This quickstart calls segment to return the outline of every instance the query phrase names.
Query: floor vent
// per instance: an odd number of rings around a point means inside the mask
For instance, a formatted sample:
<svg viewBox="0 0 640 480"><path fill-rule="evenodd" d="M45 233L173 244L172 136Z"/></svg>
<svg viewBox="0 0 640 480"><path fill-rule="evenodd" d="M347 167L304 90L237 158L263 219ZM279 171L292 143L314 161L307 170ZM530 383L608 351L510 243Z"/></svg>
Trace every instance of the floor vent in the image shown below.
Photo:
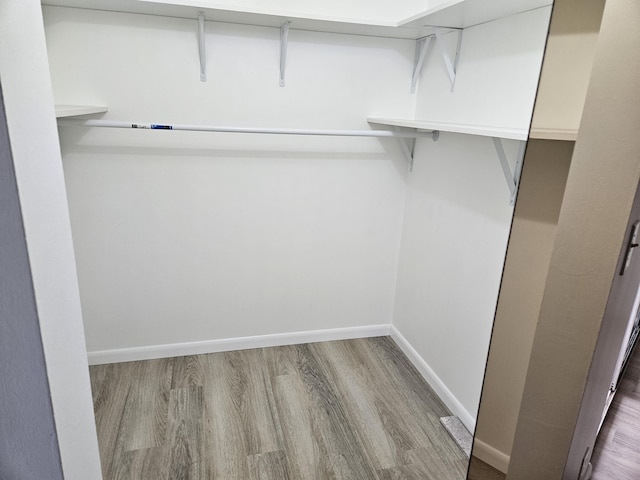
<svg viewBox="0 0 640 480"><path fill-rule="evenodd" d="M446 417L441 417L440 420L442 424L459 447L466 455L468 457L470 456L473 438L472 436L457 416L448 416Z"/></svg>

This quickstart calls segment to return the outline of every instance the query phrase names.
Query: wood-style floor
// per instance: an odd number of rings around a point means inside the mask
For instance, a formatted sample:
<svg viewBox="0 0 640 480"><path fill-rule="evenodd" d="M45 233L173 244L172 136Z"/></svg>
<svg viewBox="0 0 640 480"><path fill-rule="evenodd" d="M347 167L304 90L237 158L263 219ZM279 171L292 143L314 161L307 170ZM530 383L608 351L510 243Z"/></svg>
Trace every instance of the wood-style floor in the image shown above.
<svg viewBox="0 0 640 480"><path fill-rule="evenodd" d="M506 476L505 474L473 456L472 455L470 462L467 480L505 480Z"/></svg>
<svg viewBox="0 0 640 480"><path fill-rule="evenodd" d="M593 466L592 480L640 480L640 344L635 349L621 383L615 396L599 435L591 461Z"/></svg>
<svg viewBox="0 0 640 480"><path fill-rule="evenodd" d="M351 479L374 480L462 480L466 477L467 459L440 424L439 418L450 414L437 397L389 337L374 338L279 347L96 366L90 369L103 473L105 479L176 480L182 479L267 480L332 480Z"/></svg>

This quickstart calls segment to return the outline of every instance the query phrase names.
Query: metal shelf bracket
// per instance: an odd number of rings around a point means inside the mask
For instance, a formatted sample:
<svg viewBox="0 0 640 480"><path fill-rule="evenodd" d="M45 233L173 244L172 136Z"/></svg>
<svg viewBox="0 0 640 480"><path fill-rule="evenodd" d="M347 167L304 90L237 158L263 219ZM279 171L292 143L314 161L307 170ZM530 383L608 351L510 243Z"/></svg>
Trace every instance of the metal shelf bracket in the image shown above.
<svg viewBox="0 0 640 480"><path fill-rule="evenodd" d="M409 172L413 172L414 156L416 137L412 138L397 138L398 142L401 147L403 154L408 163L409 167ZM431 133L431 137L434 142L439 139L440 132L438 130L434 130L429 133ZM403 131L397 126L393 129L398 132ZM417 128L415 131L417 132Z"/></svg>
<svg viewBox="0 0 640 480"><path fill-rule="evenodd" d="M515 167L512 173L504 149L501 138L492 137L493 142L510 192L510 198L509 205L514 206L517 197L522 168L523 161L526 145L526 141L520 141Z"/></svg>
<svg viewBox="0 0 640 480"><path fill-rule="evenodd" d="M292 21L285 21L280 28L280 76L279 83L280 87L285 87L285 79L286 57L287 53L288 39L289 29Z"/></svg>
<svg viewBox="0 0 640 480"><path fill-rule="evenodd" d="M432 49L433 45L431 41L433 37L432 35L415 40L416 44L414 60L414 65L412 77L410 93L415 93L418 80L420 76L425 59Z"/></svg>
<svg viewBox="0 0 640 480"><path fill-rule="evenodd" d="M451 91L454 90L455 83L462 41L463 29L454 29L457 33L457 45L453 63L448 53L444 48L444 44L442 39L443 31L442 29L437 29L435 33L436 43L445 63L451 84Z"/></svg>
<svg viewBox="0 0 640 480"><path fill-rule="evenodd" d="M416 40L414 63L410 93L415 93L418 80L421 74L424 63L433 48L433 44L436 44L445 64L451 84L451 92L454 88L462 41L463 29L443 28L437 28L434 33ZM449 53L445 50L442 35L453 31L457 32L457 45L454 60L452 61Z"/></svg>
<svg viewBox="0 0 640 480"><path fill-rule="evenodd" d="M203 13L198 13L198 46L199 50L200 70L200 78L201 82L206 82L206 62L205 39L205 17Z"/></svg>

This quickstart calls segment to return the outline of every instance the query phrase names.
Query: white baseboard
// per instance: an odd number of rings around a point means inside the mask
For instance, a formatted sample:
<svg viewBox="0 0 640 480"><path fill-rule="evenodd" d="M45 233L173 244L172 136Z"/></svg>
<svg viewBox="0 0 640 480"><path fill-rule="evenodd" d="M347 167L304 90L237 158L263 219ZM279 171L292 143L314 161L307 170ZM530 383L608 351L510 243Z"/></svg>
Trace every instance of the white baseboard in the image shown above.
<svg viewBox="0 0 640 480"><path fill-rule="evenodd" d="M88 352L88 361L90 365L94 365L143 360L229 351L317 342L390 335L391 325L387 324L331 329L264 335L172 344L157 345Z"/></svg>
<svg viewBox="0 0 640 480"><path fill-rule="evenodd" d="M457 416L473 436L475 428L475 418L465 409L461 403L425 361L411 345L403 335L393 326L391 326L391 336L400 348L437 394L453 415Z"/></svg>
<svg viewBox="0 0 640 480"><path fill-rule="evenodd" d="M479 459L500 471L506 475L510 460L510 456L475 437L473 447L473 456Z"/></svg>

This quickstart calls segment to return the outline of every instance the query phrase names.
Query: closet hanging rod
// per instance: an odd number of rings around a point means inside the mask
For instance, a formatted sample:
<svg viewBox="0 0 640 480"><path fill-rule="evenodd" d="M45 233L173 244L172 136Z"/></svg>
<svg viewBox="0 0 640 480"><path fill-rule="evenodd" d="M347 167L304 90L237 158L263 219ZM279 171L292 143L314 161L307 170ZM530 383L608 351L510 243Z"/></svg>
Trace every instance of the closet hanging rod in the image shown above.
<svg viewBox="0 0 640 480"><path fill-rule="evenodd" d="M196 125L172 124L138 123L104 120L82 120L62 118L58 120L58 126L91 127L122 128L131 129L172 130L231 133L274 134L286 135L327 136L370 137L415 138L433 138L437 131L398 131L376 130L343 130L309 129L260 128Z"/></svg>

